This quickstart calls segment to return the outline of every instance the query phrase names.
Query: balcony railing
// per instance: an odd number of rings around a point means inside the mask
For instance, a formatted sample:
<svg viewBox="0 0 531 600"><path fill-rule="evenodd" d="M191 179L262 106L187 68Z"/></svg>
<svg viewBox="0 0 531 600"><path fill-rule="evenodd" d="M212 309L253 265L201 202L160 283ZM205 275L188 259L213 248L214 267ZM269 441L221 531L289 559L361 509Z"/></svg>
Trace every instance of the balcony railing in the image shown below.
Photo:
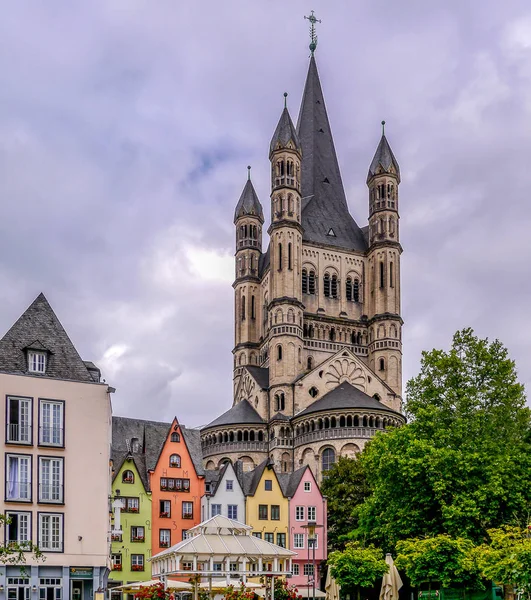
<svg viewBox="0 0 531 600"><path fill-rule="evenodd" d="M247 451L268 452L268 442L245 442L229 442L210 445L203 445L203 455L206 457L215 454L233 452Z"/></svg>
<svg viewBox="0 0 531 600"><path fill-rule="evenodd" d="M39 502L44 502L63 503L63 484L44 484L40 483L39 486Z"/></svg>
<svg viewBox="0 0 531 600"><path fill-rule="evenodd" d="M364 439L372 438L378 431L383 431L382 429L363 427L336 427L309 432L295 437L295 446L298 446L309 443L329 439L357 438Z"/></svg>
<svg viewBox="0 0 531 600"><path fill-rule="evenodd" d="M291 438L274 438L274 439L270 441L270 448L278 447L280 446L289 447L293 446L293 439Z"/></svg>
<svg viewBox="0 0 531 600"><path fill-rule="evenodd" d="M45 427L41 426L39 429L39 445L54 446L63 446L64 439L63 434L63 429L56 427Z"/></svg>
<svg viewBox="0 0 531 600"><path fill-rule="evenodd" d="M6 483L6 499L10 501L14 501L19 500L26 501L31 499L31 482L22 482L15 480L8 480Z"/></svg>
<svg viewBox="0 0 531 600"><path fill-rule="evenodd" d="M32 436L32 429L29 424L21 423L23 424L8 423L6 427L6 442L11 443L30 444Z"/></svg>

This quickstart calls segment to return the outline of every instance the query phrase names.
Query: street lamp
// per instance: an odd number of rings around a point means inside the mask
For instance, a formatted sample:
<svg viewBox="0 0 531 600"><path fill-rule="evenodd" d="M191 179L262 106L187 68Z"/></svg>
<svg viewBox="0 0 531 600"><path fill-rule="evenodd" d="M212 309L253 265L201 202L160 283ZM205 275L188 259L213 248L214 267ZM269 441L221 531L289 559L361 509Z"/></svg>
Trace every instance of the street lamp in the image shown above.
<svg viewBox="0 0 531 600"><path fill-rule="evenodd" d="M312 569L313 573L312 576L308 575L308 591L310 587L310 578L313 587L312 600L315 600L315 583L316 579L315 558L315 548L317 539L316 534L316 529L323 527L323 525L319 525L314 521L309 521L307 525L303 525L302 528L307 529L308 534L308 563L310 560L310 546L312 549Z"/></svg>

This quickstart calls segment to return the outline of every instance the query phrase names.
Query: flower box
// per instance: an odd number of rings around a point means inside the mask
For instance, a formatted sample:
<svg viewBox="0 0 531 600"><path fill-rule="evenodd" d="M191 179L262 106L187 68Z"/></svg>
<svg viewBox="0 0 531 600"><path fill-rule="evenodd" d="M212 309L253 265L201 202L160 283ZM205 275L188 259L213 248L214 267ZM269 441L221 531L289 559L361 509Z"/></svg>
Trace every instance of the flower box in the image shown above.
<svg viewBox="0 0 531 600"><path fill-rule="evenodd" d="M123 479L123 483L134 483L134 479L131 477L127 477Z"/></svg>
<svg viewBox="0 0 531 600"><path fill-rule="evenodd" d="M134 571L144 571L144 565L132 565L131 570Z"/></svg>
<svg viewBox="0 0 531 600"><path fill-rule="evenodd" d="M168 541L160 541L159 544L160 547L165 548L169 548L170 546L170 542Z"/></svg>
<svg viewBox="0 0 531 600"><path fill-rule="evenodd" d="M120 534L112 534L111 537L111 541L121 542L122 540L122 535Z"/></svg>
<svg viewBox="0 0 531 600"><path fill-rule="evenodd" d="M144 542L145 540L144 536L135 536L137 537L133 537L131 541L134 542Z"/></svg>
<svg viewBox="0 0 531 600"><path fill-rule="evenodd" d="M193 514L186 513L188 514L183 514L182 518L185 519L193 519Z"/></svg>
<svg viewBox="0 0 531 600"><path fill-rule="evenodd" d="M169 512L161 512L159 516L161 518L169 518Z"/></svg>
<svg viewBox="0 0 531 600"><path fill-rule="evenodd" d="M120 564L115 564L113 565L112 566L112 570L115 571L122 571L122 565Z"/></svg>
<svg viewBox="0 0 531 600"><path fill-rule="evenodd" d="M135 507L129 507L128 509L127 507L127 512L134 513L138 513L139 509Z"/></svg>

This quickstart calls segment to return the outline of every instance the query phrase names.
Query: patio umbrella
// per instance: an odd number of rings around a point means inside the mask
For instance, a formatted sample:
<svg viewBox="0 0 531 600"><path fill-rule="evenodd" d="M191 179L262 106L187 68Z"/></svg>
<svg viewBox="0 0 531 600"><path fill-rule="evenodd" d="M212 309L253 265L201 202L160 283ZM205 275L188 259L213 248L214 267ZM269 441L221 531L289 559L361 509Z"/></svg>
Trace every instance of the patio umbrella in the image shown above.
<svg viewBox="0 0 531 600"><path fill-rule="evenodd" d="M381 590L379 600L398 600L398 593L403 584L397 569L393 561L391 554L387 554L385 560L390 569L383 577Z"/></svg>
<svg viewBox="0 0 531 600"><path fill-rule="evenodd" d="M340 587L336 580L332 577L330 568L328 568L327 576L325 586L326 596L326 600L339 600Z"/></svg>

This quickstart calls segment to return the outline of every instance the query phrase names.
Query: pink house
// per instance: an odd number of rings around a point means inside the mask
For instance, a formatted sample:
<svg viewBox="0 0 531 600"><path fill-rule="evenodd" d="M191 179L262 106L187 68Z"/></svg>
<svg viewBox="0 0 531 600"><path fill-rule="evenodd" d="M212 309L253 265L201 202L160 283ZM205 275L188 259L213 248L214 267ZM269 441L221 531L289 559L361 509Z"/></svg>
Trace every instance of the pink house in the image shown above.
<svg viewBox="0 0 531 600"><path fill-rule="evenodd" d="M289 548L298 553L292 562L292 577L289 583L296 586L303 597L311 597L313 588L313 578L315 577L315 590L320 588L319 564L327 558L327 533L326 502L314 477L310 468L305 466L291 474L287 493L289 497L290 537ZM308 524L315 524L315 544L309 535L311 531Z"/></svg>

